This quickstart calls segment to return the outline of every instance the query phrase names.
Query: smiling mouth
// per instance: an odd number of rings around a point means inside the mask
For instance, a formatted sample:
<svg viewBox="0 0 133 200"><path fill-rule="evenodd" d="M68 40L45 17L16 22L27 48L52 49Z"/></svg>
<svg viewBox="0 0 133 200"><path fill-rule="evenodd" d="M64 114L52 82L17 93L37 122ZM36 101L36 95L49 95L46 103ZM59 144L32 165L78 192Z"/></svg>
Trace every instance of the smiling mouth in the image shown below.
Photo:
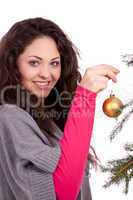
<svg viewBox="0 0 133 200"><path fill-rule="evenodd" d="M44 82L38 81L34 81L35 85L41 89L50 89L50 82Z"/></svg>

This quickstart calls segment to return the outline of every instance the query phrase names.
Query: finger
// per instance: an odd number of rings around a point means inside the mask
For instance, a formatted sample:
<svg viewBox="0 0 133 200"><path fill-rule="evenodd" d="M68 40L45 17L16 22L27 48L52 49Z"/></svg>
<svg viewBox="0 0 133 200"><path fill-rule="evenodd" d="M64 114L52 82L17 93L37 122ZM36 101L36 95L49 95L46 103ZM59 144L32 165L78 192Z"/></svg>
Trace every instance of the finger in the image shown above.
<svg viewBox="0 0 133 200"><path fill-rule="evenodd" d="M98 68L101 72L105 70L106 72L106 70L110 70L114 72L115 73L119 73L121 71L115 67L111 65L103 64L99 64L101 65L97 65L96 68Z"/></svg>
<svg viewBox="0 0 133 200"><path fill-rule="evenodd" d="M120 72L118 71L117 71L110 69L100 69L96 72L100 75L106 76L112 79L113 78L113 80L116 79L112 77L114 77Z"/></svg>
<svg viewBox="0 0 133 200"><path fill-rule="evenodd" d="M111 71L107 71L107 74L105 76L110 79L114 82L117 82L116 73L115 73Z"/></svg>

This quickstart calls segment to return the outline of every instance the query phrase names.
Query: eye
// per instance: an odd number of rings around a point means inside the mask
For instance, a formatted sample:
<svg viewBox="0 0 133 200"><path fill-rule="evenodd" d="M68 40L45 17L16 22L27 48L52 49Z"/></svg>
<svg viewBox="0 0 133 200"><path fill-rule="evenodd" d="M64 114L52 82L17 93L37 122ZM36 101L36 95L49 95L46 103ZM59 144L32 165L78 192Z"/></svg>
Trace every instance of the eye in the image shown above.
<svg viewBox="0 0 133 200"><path fill-rule="evenodd" d="M38 60L32 60L28 62L30 63L29 64L34 67L36 67L40 64Z"/></svg>
<svg viewBox="0 0 133 200"><path fill-rule="evenodd" d="M54 61L50 63L52 64L50 65L57 67L55 66L60 66L60 61Z"/></svg>

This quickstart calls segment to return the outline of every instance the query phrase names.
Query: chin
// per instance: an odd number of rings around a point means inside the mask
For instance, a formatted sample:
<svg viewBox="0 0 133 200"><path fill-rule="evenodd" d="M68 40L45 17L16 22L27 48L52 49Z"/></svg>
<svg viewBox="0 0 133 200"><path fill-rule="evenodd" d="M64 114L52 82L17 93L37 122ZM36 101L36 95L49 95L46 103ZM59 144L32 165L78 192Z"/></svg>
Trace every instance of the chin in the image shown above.
<svg viewBox="0 0 133 200"><path fill-rule="evenodd" d="M34 90L33 94L36 95L37 98L44 98L48 97L49 93L50 95L51 90L49 91L42 91L44 92L40 91L36 91L36 93Z"/></svg>

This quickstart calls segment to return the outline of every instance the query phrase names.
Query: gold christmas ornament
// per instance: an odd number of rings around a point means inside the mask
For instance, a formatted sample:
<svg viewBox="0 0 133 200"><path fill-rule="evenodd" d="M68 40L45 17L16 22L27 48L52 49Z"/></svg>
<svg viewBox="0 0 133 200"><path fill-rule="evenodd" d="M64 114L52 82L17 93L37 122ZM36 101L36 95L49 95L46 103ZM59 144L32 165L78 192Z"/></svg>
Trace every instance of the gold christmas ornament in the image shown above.
<svg viewBox="0 0 133 200"><path fill-rule="evenodd" d="M104 101L102 109L103 109L103 111L105 114L106 115L109 117L115 118L119 116L120 115L122 111L124 106L122 102L119 98L115 97L114 93L113 95L112 93L109 98Z"/></svg>

